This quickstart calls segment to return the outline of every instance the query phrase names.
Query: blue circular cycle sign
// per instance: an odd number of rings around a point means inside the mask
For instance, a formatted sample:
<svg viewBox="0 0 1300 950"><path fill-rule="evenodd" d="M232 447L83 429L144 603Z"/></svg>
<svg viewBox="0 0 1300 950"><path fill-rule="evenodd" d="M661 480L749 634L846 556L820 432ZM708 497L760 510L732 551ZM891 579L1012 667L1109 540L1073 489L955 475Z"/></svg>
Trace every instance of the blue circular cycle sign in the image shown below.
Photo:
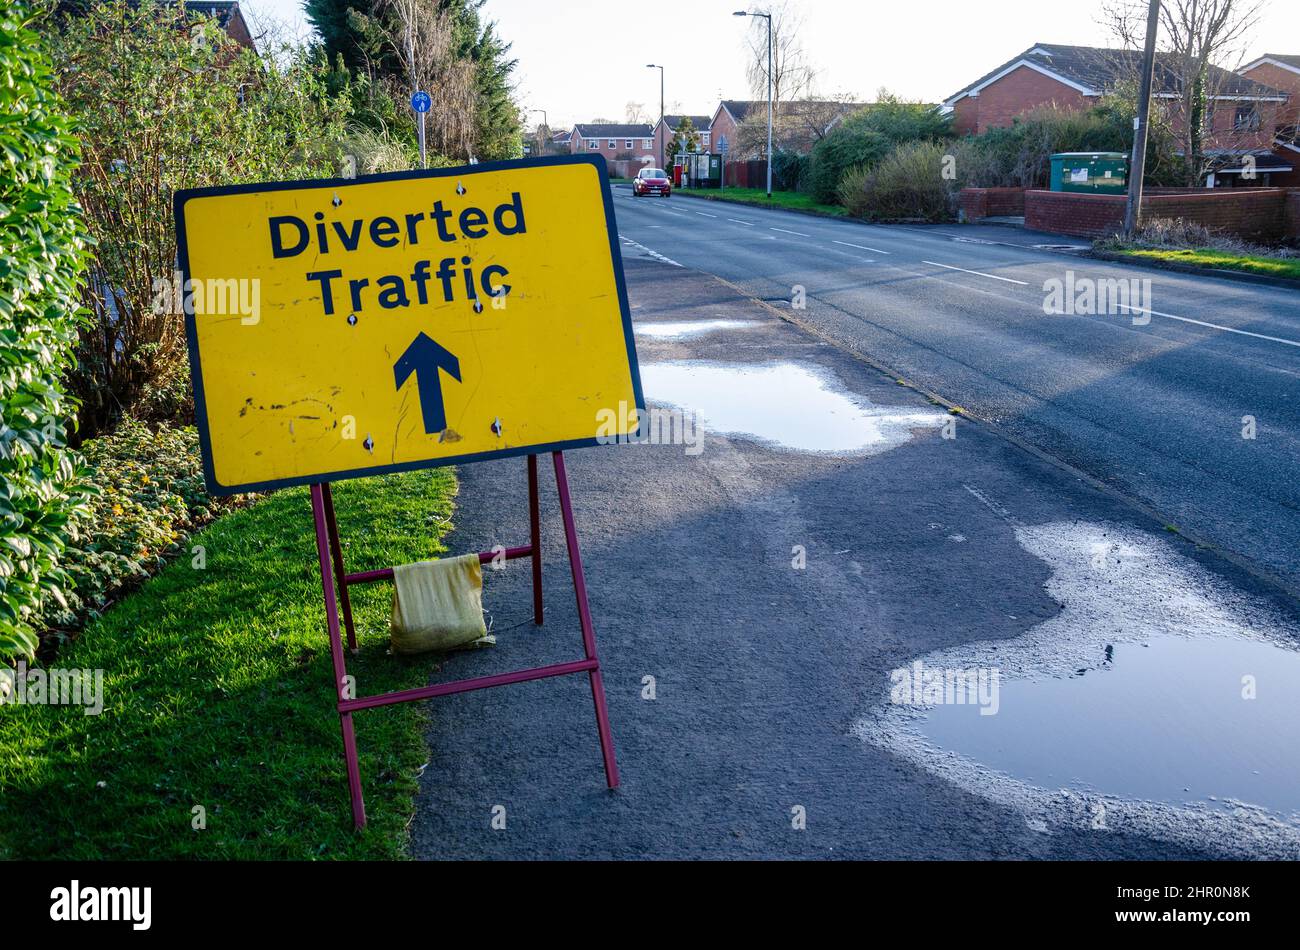
<svg viewBox="0 0 1300 950"><path fill-rule="evenodd" d="M410 100L412 108L418 113L426 113L430 110L431 104L431 96L426 92L421 90L413 93Z"/></svg>

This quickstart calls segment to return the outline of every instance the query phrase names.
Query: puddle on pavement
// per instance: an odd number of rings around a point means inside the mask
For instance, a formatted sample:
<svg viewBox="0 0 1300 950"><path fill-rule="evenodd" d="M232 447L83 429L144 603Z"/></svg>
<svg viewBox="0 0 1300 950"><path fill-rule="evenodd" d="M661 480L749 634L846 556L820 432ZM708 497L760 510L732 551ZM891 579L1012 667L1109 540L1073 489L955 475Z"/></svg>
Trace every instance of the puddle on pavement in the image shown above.
<svg viewBox="0 0 1300 950"><path fill-rule="evenodd" d="M640 323L635 325L635 331L637 335L658 339L674 340L691 339L706 335L710 333L727 330L752 328L760 325L758 321L717 319L716 320L663 322Z"/></svg>
<svg viewBox="0 0 1300 950"><path fill-rule="evenodd" d="M923 671L998 670L996 701L983 694L984 708L941 701L936 693L911 705L890 702L889 690L853 731L974 792L1026 811L1031 825L1053 823L1103 830L1121 829L1244 854L1300 857L1300 630L1287 618L1244 597L1159 538L1113 526L1077 522L1016 528L1019 544L1052 567L1045 589L1063 609L1014 640L978 642L920 657ZM924 682L911 662L902 684Z"/></svg>
<svg viewBox="0 0 1300 950"><path fill-rule="evenodd" d="M908 442L914 428L938 428L947 417L941 413L872 405L861 397L849 395L830 374L792 363L733 364L698 361L670 361L642 365L641 374L646 398L696 413L697 424L710 431L731 436L750 437L785 448L806 451L844 454L883 452Z"/></svg>

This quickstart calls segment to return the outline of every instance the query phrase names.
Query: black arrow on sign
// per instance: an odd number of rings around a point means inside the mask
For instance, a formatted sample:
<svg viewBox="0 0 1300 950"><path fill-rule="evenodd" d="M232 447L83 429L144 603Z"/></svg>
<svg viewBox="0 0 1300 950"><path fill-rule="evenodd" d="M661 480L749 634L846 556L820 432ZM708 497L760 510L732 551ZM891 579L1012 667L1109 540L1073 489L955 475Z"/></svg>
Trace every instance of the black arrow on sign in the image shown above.
<svg viewBox="0 0 1300 950"><path fill-rule="evenodd" d="M439 369L444 370L457 381L461 381L458 358L421 331L394 365L395 386L399 390L413 373L418 377L416 383L423 416L425 434L436 434L446 429L446 421Z"/></svg>

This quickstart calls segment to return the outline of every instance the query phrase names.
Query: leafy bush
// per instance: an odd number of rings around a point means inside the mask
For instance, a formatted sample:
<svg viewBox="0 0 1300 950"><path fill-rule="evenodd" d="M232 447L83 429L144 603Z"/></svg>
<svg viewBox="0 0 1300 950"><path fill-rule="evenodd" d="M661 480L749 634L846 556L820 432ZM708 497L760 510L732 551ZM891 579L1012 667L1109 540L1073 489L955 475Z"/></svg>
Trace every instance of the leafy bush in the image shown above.
<svg viewBox="0 0 1300 950"><path fill-rule="evenodd" d="M829 203L837 199L841 176L851 168L873 165L883 159L894 146L914 141L942 141L950 136L950 119L927 104L903 102L892 96L883 95L879 101L844 120L814 146L811 155L811 191L818 201Z"/></svg>
<svg viewBox="0 0 1300 950"><path fill-rule="evenodd" d="M992 129L954 144L959 179L965 186L1046 188L1050 181L1050 155L1061 152L1106 151L1132 152L1134 107L1128 99L1116 96L1088 110L1070 110L1052 106L1041 107L1015 119L1010 127ZM1146 181L1158 184L1171 182L1176 171L1173 138L1165 123L1154 120L1149 133Z"/></svg>
<svg viewBox="0 0 1300 950"><path fill-rule="evenodd" d="M74 186L96 243L83 299L94 318L81 334L80 366L71 379L82 402L80 418L85 436L105 431L122 412L140 408L157 417L184 416L187 407L182 315L158 304L160 286L173 281L176 249L171 202L176 189L262 180L330 177L338 172L349 104L326 93L320 72L302 52L262 58L238 45L210 19L196 18L179 7L111 0L59 19L50 39L60 88L78 122L85 162Z"/></svg>
<svg viewBox="0 0 1300 950"><path fill-rule="evenodd" d="M872 220L921 220L933 222L950 220L956 212L958 190L955 182L944 178L944 160L949 150L944 144L933 142L912 142L898 146L875 166L851 169L842 177L839 192L840 203L854 216Z"/></svg>
<svg viewBox="0 0 1300 950"><path fill-rule="evenodd" d="M811 186L810 172L811 168L810 156L786 150L774 150L772 167L774 188L783 191L798 192L806 192Z"/></svg>
<svg viewBox="0 0 1300 950"><path fill-rule="evenodd" d="M0 490L0 658L32 654L37 646L32 616L43 598L63 599L68 580L59 561L86 498L78 458L67 449L67 420L75 408L59 381L72 365L78 325L77 287L84 268L85 238L71 186L77 148L61 103L53 91L51 69L39 36L25 25L30 10L21 2L0 13L0 248Z"/></svg>
<svg viewBox="0 0 1300 950"><path fill-rule="evenodd" d="M91 480L100 491L90 502L82 536L66 548L63 565L73 585L64 605L47 603L39 618L42 627L66 634L99 614L117 593L157 571L169 556L179 552L189 535L212 518L223 501L206 495L197 433L193 428L160 427L155 431L128 418L109 436L88 440L83 446Z"/></svg>
<svg viewBox="0 0 1300 950"><path fill-rule="evenodd" d="M852 168L873 165L885 156L892 147L892 143L880 133L866 129L841 127L830 134L815 146L811 155L810 182L812 195L818 202L829 203L837 200L839 184L845 172Z"/></svg>

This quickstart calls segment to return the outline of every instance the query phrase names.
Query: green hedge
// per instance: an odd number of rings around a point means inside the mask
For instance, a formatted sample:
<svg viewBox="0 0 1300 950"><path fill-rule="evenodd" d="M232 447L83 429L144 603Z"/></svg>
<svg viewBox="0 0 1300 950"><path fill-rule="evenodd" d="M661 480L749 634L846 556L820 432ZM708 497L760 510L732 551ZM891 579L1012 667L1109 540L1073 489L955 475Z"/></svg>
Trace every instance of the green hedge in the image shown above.
<svg viewBox="0 0 1300 950"><path fill-rule="evenodd" d="M0 659L33 653L37 644L33 615L42 600L64 600L68 577L60 566L60 557L86 499L78 457L67 448L67 421L76 409L59 382L71 368L80 317L76 300L85 260L85 238L70 181L77 164L77 148L61 103L53 92L51 74L40 36L26 26L31 13L25 2L11 3L0 16L0 246L4 249L0 259Z"/></svg>
<svg viewBox="0 0 1300 950"><path fill-rule="evenodd" d="M849 169L861 166L872 166L879 162L896 146L915 141L937 141L947 139L951 133L951 120L929 105L902 101L886 94L876 103L848 117L815 145L812 151L809 178L812 193L819 202L830 203L837 201L841 178Z"/></svg>

